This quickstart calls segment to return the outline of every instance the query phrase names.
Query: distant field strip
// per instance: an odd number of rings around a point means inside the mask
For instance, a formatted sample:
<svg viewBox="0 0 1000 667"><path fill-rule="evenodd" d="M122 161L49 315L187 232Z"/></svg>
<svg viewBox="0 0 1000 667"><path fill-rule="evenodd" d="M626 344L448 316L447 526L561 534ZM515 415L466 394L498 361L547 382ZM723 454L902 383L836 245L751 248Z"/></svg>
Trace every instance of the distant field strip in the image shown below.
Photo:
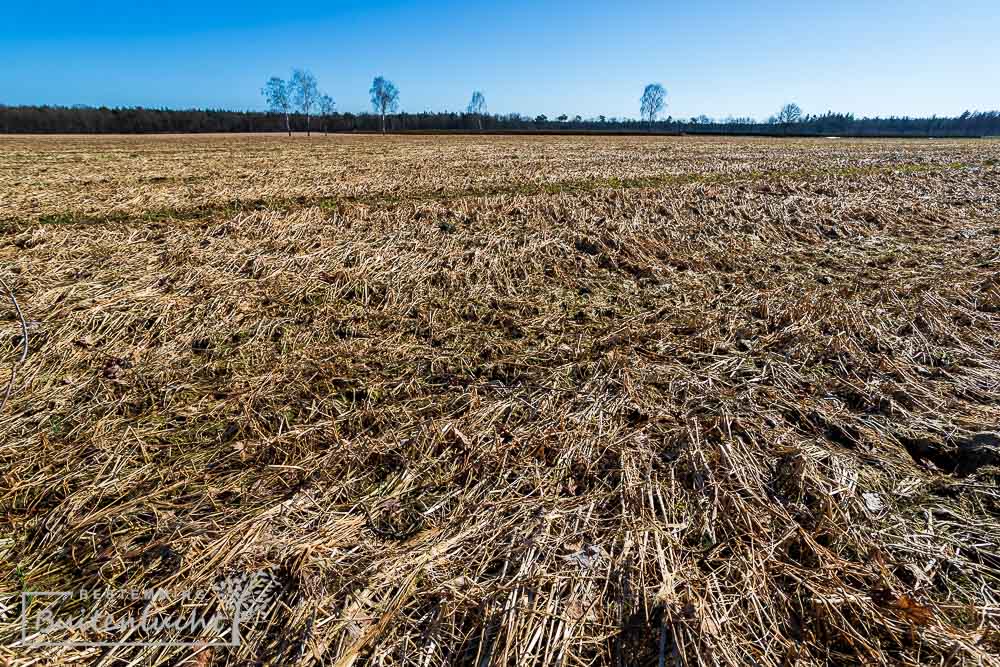
<svg viewBox="0 0 1000 667"><path fill-rule="evenodd" d="M151 222L205 220L256 210L290 212L312 207L334 210L354 204L378 207L387 207L426 202L447 202L464 199L505 196L531 196L593 192L608 189L644 189L696 184L729 185L739 183L767 182L782 178L803 181L826 178L860 179L893 174L934 174L949 170L978 169L966 163L951 163L944 165L932 165L917 163L903 163L887 166L781 171L760 170L742 174L673 174L635 178L592 178L510 186L495 185L484 188L450 191L427 190L400 195L378 194L367 196L304 196L241 200L205 205L135 211L118 211L102 215L89 214L73 211L43 214L35 218L0 217L0 224L12 228L21 228L35 224L129 224ZM168 182L169 178L155 181Z"/></svg>

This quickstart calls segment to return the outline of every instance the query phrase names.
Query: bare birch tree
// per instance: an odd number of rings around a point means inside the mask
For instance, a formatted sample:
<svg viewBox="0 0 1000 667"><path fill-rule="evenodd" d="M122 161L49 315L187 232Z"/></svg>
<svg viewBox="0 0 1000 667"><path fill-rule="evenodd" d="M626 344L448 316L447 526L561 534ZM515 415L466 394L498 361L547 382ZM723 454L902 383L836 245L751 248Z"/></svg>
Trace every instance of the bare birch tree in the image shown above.
<svg viewBox="0 0 1000 667"><path fill-rule="evenodd" d="M328 133L329 118L334 113L335 107L335 102L329 95L324 94L319 97L318 104L318 109L323 121L323 125L324 133Z"/></svg>
<svg viewBox="0 0 1000 667"><path fill-rule="evenodd" d="M477 117L479 129L483 130L483 117L487 111L487 106L485 97L482 92L477 90L472 95L472 97L467 109L467 113L476 115Z"/></svg>
<svg viewBox="0 0 1000 667"><path fill-rule="evenodd" d="M276 113L284 114L286 129L291 137L290 120L291 101L289 94L289 86L287 82L278 77L271 77L265 84L261 91L267 102L270 111Z"/></svg>
<svg viewBox="0 0 1000 667"><path fill-rule="evenodd" d="M307 136L310 136L310 119L312 111L318 102L319 96L317 81L314 75L307 70L295 69L289 84L292 100L297 110L304 114L306 121Z"/></svg>
<svg viewBox="0 0 1000 667"><path fill-rule="evenodd" d="M376 113L380 114L381 118L381 129L384 134L385 131L385 118L387 113L395 112L398 108L399 91L392 82L380 75L374 78L370 93L371 102Z"/></svg>

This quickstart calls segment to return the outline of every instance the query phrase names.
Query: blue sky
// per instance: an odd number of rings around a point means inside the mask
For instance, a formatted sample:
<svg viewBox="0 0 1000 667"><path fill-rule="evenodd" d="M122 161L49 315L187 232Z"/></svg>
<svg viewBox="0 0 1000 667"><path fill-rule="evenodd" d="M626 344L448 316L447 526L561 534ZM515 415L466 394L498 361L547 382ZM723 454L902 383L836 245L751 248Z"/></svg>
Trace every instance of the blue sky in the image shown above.
<svg viewBox="0 0 1000 667"><path fill-rule="evenodd" d="M968 0L960 4L926 0L802 2L704 0L617 3L600 1L475 3L444 0L432 3L337 1L132 0L24 2L13 0L0 13L0 103L92 104L263 109L259 88L270 74L287 76L295 65L311 69L344 112L368 108L367 92L373 75L383 74L398 84L404 111L462 109L475 88L485 91L490 112L638 116L638 98L646 82L661 81L668 90L668 113L676 117L746 115L766 118L787 101L796 101L805 112L852 111L860 115L954 115L965 109L1000 109L1000 1Z"/></svg>

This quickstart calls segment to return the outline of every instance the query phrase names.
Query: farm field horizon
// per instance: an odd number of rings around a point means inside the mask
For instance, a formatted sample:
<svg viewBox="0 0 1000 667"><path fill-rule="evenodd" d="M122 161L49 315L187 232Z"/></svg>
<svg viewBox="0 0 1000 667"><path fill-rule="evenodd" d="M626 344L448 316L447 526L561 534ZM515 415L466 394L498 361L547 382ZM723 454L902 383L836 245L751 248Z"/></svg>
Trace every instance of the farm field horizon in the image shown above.
<svg viewBox="0 0 1000 667"><path fill-rule="evenodd" d="M1 648L4 659L113 664L659 664L1000 663L1000 140L454 135L314 135L0 135L0 275L18 301L0 307L0 391L12 388L0 416L0 603L28 591L169 588L211 590L223 579L264 573L267 599L234 647L149 646ZM20 637L19 619L0 616L0 634Z"/></svg>

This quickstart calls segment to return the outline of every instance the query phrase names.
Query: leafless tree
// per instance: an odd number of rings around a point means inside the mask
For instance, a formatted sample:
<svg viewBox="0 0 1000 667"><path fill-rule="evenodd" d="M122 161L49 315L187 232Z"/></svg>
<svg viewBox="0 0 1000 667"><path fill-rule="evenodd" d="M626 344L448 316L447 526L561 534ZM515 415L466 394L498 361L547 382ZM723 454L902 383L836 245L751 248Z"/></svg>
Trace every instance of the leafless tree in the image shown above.
<svg viewBox="0 0 1000 667"><path fill-rule="evenodd" d="M290 115L291 103L288 83L279 77L270 77L261 91L267 102L270 111L283 114L285 119L286 129L290 137L291 135L290 122Z"/></svg>
<svg viewBox="0 0 1000 667"><path fill-rule="evenodd" d="M651 127L657 116L666 106L666 90L660 83L651 83L646 86L643 94L640 100L640 111L643 118L647 119Z"/></svg>
<svg viewBox="0 0 1000 667"><path fill-rule="evenodd" d="M307 136L310 136L310 118L312 110L316 105L319 97L317 81L314 75L307 70L295 69L289 83L292 100L296 108L305 115L306 121Z"/></svg>
<svg viewBox="0 0 1000 667"><path fill-rule="evenodd" d="M485 97L482 92L477 90L473 94L467 110L468 114L475 114L477 118L480 131L483 129L483 117L487 111L487 106Z"/></svg>
<svg viewBox="0 0 1000 667"><path fill-rule="evenodd" d="M381 127L383 134L385 131L385 118L387 113L395 112L398 108L399 91L392 82L380 75L374 78L370 93L371 102L376 113L379 113L381 117Z"/></svg>
<svg viewBox="0 0 1000 667"><path fill-rule="evenodd" d="M797 123L801 120L802 114L801 108L796 104L790 103L783 106L777 117L778 122L785 125Z"/></svg>
<svg viewBox="0 0 1000 667"><path fill-rule="evenodd" d="M319 97L318 104L318 109L323 121L324 132L328 134L328 129L329 117L334 113L335 107L335 102L329 95L324 94Z"/></svg>

